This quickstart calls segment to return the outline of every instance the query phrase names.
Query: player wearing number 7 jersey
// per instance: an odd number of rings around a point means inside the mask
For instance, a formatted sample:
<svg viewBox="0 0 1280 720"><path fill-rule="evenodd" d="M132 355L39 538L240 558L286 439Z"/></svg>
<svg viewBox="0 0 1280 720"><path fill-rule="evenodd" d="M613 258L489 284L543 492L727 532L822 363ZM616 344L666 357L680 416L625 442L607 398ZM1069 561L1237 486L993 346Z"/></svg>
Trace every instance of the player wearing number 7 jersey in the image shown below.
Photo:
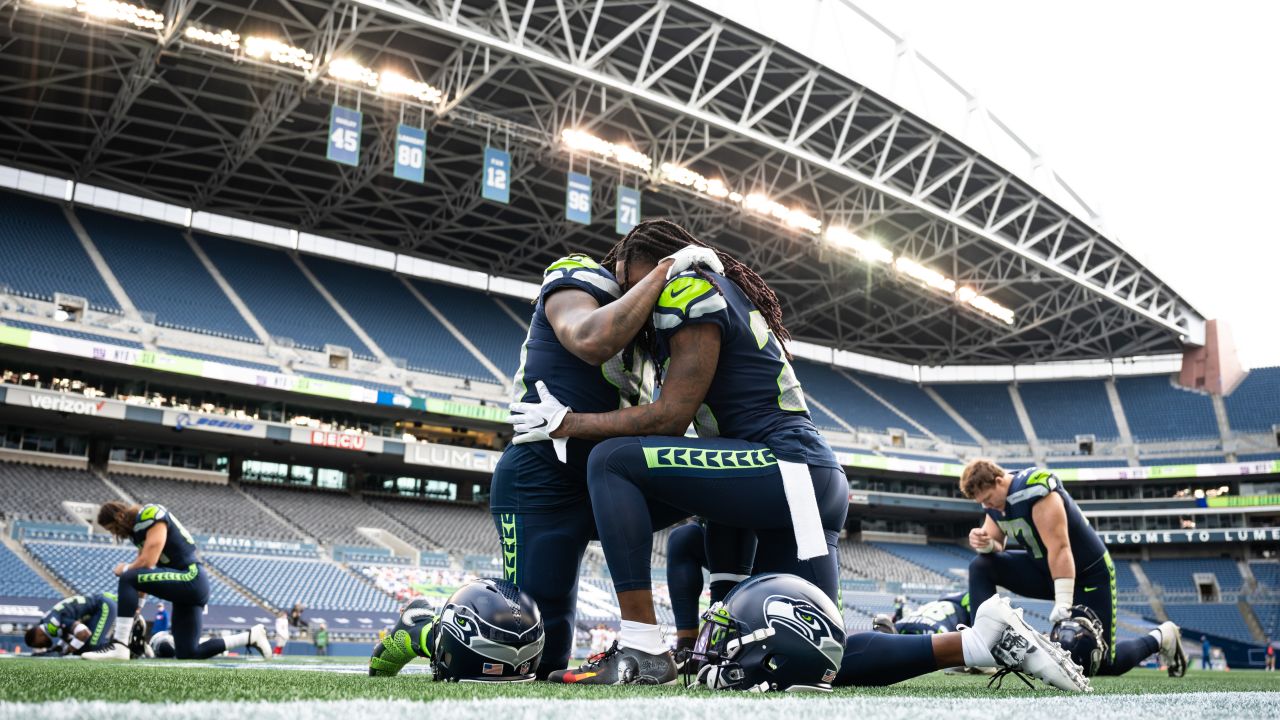
<svg viewBox="0 0 1280 720"><path fill-rule="evenodd" d="M962 473L959 487L965 496L980 503L986 514L982 527L971 529L968 542L978 554L969 567L969 599L975 608L995 593L997 584L1026 597L1055 601L1050 620L1055 623L1070 617L1073 605L1084 605L1094 610L1101 622L1107 651L1097 672L1102 675L1121 675L1158 651L1172 676L1181 676L1187 665L1180 643L1178 627L1170 621L1140 638L1116 643L1116 574L1113 562L1104 544L1055 474L1033 467L1012 474L988 459L971 460ZM1022 547L1018 550L1006 549L1014 542Z"/></svg>

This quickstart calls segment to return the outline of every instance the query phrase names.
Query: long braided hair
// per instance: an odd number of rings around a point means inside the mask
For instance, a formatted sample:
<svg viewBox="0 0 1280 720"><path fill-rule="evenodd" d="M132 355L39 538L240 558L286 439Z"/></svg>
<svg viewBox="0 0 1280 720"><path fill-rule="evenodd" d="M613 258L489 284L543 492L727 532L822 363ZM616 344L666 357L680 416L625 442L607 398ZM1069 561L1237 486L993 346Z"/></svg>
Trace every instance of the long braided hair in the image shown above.
<svg viewBox="0 0 1280 720"><path fill-rule="evenodd" d="M636 260L655 263L688 245L711 247L699 240L683 227L668 219L653 219L640 222L610 250L602 263L612 271L619 260L625 266ZM712 247L724 267L724 275L736 284L760 313L780 344L791 339L790 334L783 323L781 305L777 295L759 275L737 259L718 249ZM651 357L656 357L656 337L650 321L642 331L639 340L641 345L650 351ZM700 266L695 271L723 291L714 278L705 273ZM792 357L783 344L783 351L788 359Z"/></svg>

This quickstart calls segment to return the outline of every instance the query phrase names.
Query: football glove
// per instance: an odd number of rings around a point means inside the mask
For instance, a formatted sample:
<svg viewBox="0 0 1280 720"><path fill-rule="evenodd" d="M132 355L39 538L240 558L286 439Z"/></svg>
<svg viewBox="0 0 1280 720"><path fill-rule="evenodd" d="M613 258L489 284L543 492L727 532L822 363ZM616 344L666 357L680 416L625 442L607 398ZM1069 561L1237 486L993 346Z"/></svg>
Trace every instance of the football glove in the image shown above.
<svg viewBox="0 0 1280 720"><path fill-rule="evenodd" d="M665 277L669 280L697 265L702 265L719 274L723 274L724 268L714 249L703 246L690 244L673 254L662 259L665 260L673 260L672 264Z"/></svg>
<svg viewBox="0 0 1280 720"><path fill-rule="evenodd" d="M534 385L541 401L532 403L514 402L509 407L511 413L507 420L516 432L512 444L520 444L550 440L559 461L566 462L567 454L567 438L552 438L551 433L558 429L567 413L572 411L552 395L543 381L538 381Z"/></svg>

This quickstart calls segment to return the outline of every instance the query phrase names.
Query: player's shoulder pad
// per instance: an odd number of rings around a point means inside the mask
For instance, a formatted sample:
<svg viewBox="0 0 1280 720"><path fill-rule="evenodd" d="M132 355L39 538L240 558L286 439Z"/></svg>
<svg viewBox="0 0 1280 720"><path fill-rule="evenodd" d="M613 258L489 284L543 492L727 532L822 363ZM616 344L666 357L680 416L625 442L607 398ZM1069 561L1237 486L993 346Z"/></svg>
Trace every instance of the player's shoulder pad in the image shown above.
<svg viewBox="0 0 1280 720"><path fill-rule="evenodd" d="M139 532L147 529L156 522L166 520L167 516L167 510L162 506L158 504L146 504L139 512L134 527L134 532Z"/></svg>
<svg viewBox="0 0 1280 720"><path fill-rule="evenodd" d="M653 315L654 327L660 330L668 330L677 327L687 320L695 319L726 310L728 306L725 296L715 284L695 271L688 271L668 280L660 294Z"/></svg>
<svg viewBox="0 0 1280 720"><path fill-rule="evenodd" d="M542 288L544 292L555 287L565 287L573 285L585 285L603 292L615 299L621 295L621 289L616 279L609 270L585 254L571 254L552 263L544 270Z"/></svg>
<svg viewBox="0 0 1280 720"><path fill-rule="evenodd" d="M1019 472L1015 477L1011 487L1007 502L1013 504L1029 501L1033 501L1046 496L1051 492L1059 488L1060 482L1051 472L1033 467Z"/></svg>

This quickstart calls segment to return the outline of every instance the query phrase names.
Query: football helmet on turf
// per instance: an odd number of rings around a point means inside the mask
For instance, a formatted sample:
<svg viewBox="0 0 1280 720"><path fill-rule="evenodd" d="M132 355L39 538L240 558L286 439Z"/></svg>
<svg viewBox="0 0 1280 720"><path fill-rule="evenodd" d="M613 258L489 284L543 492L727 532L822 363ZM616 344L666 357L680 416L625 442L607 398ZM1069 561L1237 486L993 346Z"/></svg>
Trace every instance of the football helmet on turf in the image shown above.
<svg viewBox="0 0 1280 720"><path fill-rule="evenodd" d="M544 628L536 602L511 582L494 579L481 579L466 583L449 598L439 616L432 657L436 680L478 682L520 682L533 680L544 647Z"/></svg>
<svg viewBox="0 0 1280 720"><path fill-rule="evenodd" d="M1081 667L1085 676L1090 677L1096 674L1107 654L1108 646L1100 619L1092 609L1084 605L1076 605L1070 609L1070 616L1055 623L1050 633L1050 639L1070 653L1074 662Z"/></svg>
<svg viewBox="0 0 1280 720"><path fill-rule="evenodd" d="M703 616L703 624L691 656L703 663L698 673L697 681L713 689L764 691L829 691L839 669L844 649L845 633L841 615L832 601L814 585L794 575L779 573L765 573L746 580L732 590L723 602L714 604Z"/></svg>

